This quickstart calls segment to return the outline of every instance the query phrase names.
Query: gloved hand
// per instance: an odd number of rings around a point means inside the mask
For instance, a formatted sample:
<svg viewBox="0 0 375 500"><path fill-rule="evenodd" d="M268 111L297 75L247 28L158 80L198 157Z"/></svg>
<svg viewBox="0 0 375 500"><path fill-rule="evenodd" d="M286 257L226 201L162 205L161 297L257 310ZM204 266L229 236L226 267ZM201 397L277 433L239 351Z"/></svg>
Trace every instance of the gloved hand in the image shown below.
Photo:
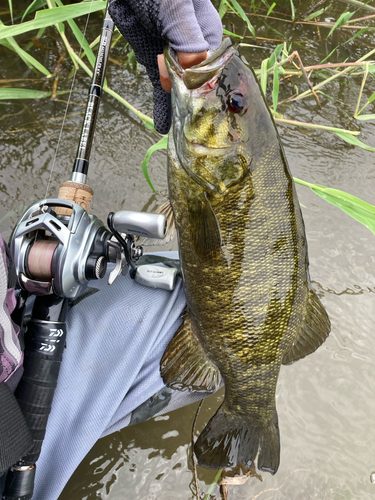
<svg viewBox="0 0 375 500"><path fill-rule="evenodd" d="M0 498L6 477L2 477L9 467L22 457L31 447L33 443L30 433L20 408L13 394L22 374L23 355L18 337L19 329L12 321L11 316L16 304L14 289L16 282L15 268L6 244L0 234Z"/></svg>
<svg viewBox="0 0 375 500"><path fill-rule="evenodd" d="M178 52L187 53L200 53L218 48L222 40L222 24L218 13L209 0L110 0L109 12L118 29L130 44L134 50L137 61L146 67L147 72L154 88L154 121L156 130L162 134L166 134L169 130L171 122L171 107L170 94L163 90L160 80L157 59L158 54L162 54L166 43ZM185 56L185 67L189 67L189 58ZM192 56L190 66L197 63ZM200 60L204 60L206 56L201 55Z"/></svg>

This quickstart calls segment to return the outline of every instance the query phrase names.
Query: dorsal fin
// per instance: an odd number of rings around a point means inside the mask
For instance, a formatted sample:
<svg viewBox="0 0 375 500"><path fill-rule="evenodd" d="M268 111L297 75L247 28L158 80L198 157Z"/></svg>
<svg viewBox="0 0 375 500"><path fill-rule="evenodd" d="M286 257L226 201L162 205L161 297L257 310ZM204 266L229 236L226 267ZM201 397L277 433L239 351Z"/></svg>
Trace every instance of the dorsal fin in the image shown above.
<svg viewBox="0 0 375 500"><path fill-rule="evenodd" d="M285 365L290 364L314 352L326 339L330 332L330 321L326 311L314 291L310 288L306 314L301 326L300 330L294 341L292 346L289 351L284 354L282 362Z"/></svg>

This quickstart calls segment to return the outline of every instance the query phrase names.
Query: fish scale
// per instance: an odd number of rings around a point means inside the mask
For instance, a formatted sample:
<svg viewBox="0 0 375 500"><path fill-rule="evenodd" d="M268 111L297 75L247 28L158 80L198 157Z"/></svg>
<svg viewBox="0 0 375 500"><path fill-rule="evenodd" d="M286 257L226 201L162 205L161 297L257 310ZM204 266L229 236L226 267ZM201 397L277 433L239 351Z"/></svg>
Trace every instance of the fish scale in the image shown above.
<svg viewBox="0 0 375 500"><path fill-rule="evenodd" d="M205 87L203 71L199 73L198 88L194 89L194 74L190 83L188 70L183 72L170 49L165 56L172 84L173 119L168 148L168 185L179 241L180 258L187 301L187 313L184 322L167 348L161 363L161 373L166 384L180 390L215 390L223 379L225 386L224 402L199 436L194 448L199 465L210 468L232 467L242 462L249 466L258 458L258 468L275 474L279 466L280 444L275 398L276 386L281 365L293 362L316 350L329 334L330 324L325 310L311 287L304 224L294 185L274 122L253 72L245 66L228 42L224 42L205 69L210 80L209 88ZM217 73L216 83L212 85L212 74Z"/></svg>

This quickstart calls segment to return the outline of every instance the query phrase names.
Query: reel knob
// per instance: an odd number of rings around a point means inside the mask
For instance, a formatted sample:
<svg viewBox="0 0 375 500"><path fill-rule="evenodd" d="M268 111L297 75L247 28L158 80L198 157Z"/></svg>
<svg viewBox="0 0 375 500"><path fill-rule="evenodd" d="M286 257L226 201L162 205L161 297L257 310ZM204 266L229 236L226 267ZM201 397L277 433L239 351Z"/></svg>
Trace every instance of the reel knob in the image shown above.
<svg viewBox="0 0 375 500"><path fill-rule="evenodd" d="M97 260L95 266L95 275L96 279L102 279L104 276L106 272L107 266L107 262L104 256L100 256Z"/></svg>
<svg viewBox="0 0 375 500"><path fill-rule="evenodd" d="M99 279L103 278L106 272L108 259L107 256L107 241L109 240L110 234L104 227L98 230L95 236L91 249L91 251L87 259L85 269L85 275L87 280Z"/></svg>
<svg viewBox="0 0 375 500"><path fill-rule="evenodd" d="M124 210L116 212L113 216L112 223L115 230L120 233L130 234L135 236L158 239L164 239L167 229L167 220L165 216L161 214L129 211Z"/></svg>
<svg viewBox="0 0 375 500"><path fill-rule="evenodd" d="M102 255L90 255L86 261L85 272L86 279L90 281L91 280L98 279L102 278L105 274L107 266L106 258Z"/></svg>

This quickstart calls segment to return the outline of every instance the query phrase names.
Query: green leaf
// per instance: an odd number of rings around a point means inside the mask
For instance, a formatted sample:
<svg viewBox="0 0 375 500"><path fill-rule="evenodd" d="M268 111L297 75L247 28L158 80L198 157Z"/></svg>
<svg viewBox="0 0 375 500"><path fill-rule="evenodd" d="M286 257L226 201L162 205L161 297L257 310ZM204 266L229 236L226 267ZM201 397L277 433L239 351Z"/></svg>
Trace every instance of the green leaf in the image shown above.
<svg viewBox="0 0 375 500"><path fill-rule="evenodd" d="M79 28L74 20L70 19L68 23L77 40L79 44L82 48L88 59L88 60L93 68L94 68L96 59L95 56L86 39ZM63 5L61 1L61 0L55 0L55 1L61 8Z"/></svg>
<svg viewBox="0 0 375 500"><path fill-rule="evenodd" d="M10 13L12 23L13 25L13 9L12 0L8 0L8 2Z"/></svg>
<svg viewBox="0 0 375 500"><path fill-rule="evenodd" d="M0 100L17 99L37 99L49 97L53 94L49 91L40 91L31 89L17 88L0 88ZM69 90L58 91L55 95L63 95L77 92L78 93L87 92L87 89L74 89L73 91Z"/></svg>
<svg viewBox="0 0 375 500"><path fill-rule="evenodd" d="M17 43L13 37L9 37L4 40L0 42L3 45L17 53L20 58L30 67L35 67L39 71L45 75L50 77L50 72L46 68L27 52L20 47ZM2 26L4 26L0 20L0 30Z"/></svg>
<svg viewBox="0 0 375 500"><path fill-rule="evenodd" d="M37 11L34 20L25 22L14 26L0 26L0 39L6 38L10 36L15 36L36 29L42 28L77 17L88 14L90 12L95 12L106 8L107 2L102 0L98 0L91 3L86 2L49 9Z"/></svg>
<svg viewBox="0 0 375 500"><path fill-rule="evenodd" d="M267 75L268 59L264 59L261 64L261 87L264 95L266 95L267 87Z"/></svg>
<svg viewBox="0 0 375 500"><path fill-rule="evenodd" d="M284 47L284 44L281 44L277 46L268 59L267 68L268 69L272 68L277 61Z"/></svg>
<svg viewBox="0 0 375 500"><path fill-rule="evenodd" d="M222 475L224 469L220 469L217 473L205 496L203 500L210 500L212 491L214 490L214 488L220 479Z"/></svg>
<svg viewBox="0 0 375 500"><path fill-rule="evenodd" d="M255 37L255 32L254 28L250 22L243 9L237 1L238 0L230 0L231 3L236 12L246 23L251 34Z"/></svg>
<svg viewBox="0 0 375 500"><path fill-rule="evenodd" d="M279 92L279 84L278 71L278 67L279 66L275 65L274 70L273 90L272 94L273 104L273 108L276 113L277 108Z"/></svg>
<svg viewBox="0 0 375 500"><path fill-rule="evenodd" d="M329 59L332 54L340 47L339 46L335 47L322 61L321 60L319 64L322 64Z"/></svg>
<svg viewBox="0 0 375 500"><path fill-rule="evenodd" d="M347 12L343 13L342 13L338 19L335 24L330 31L327 37L328 38L330 37L334 30L338 28L347 23L347 21L354 15L354 11L353 13Z"/></svg>
<svg viewBox="0 0 375 500"><path fill-rule="evenodd" d="M18 45L12 37L8 37L10 38L6 39L9 43L9 45L20 57L25 63L34 67L39 71L44 74L44 75L49 76L51 75L50 71L46 68L33 57L25 51L20 47Z"/></svg>
<svg viewBox="0 0 375 500"><path fill-rule="evenodd" d="M308 21L315 18L320 16L320 15L326 11L326 8L322 8L312 13L304 18L305 21Z"/></svg>
<svg viewBox="0 0 375 500"><path fill-rule="evenodd" d="M292 17L293 22L295 19L295 10L293 0L290 0L291 9Z"/></svg>
<svg viewBox="0 0 375 500"><path fill-rule="evenodd" d="M365 3L362 2L358 0L340 0L340 1L354 5L354 6L358 7L358 11L361 7L362 8L365 10L371 11L374 12L375 10L375 8L371 6L368 5L368 4L370 0Z"/></svg>
<svg viewBox="0 0 375 500"><path fill-rule="evenodd" d="M276 4L277 3L273 2L266 15L267 18L270 14L271 14L273 10L276 5Z"/></svg>
<svg viewBox="0 0 375 500"><path fill-rule="evenodd" d="M352 135L342 131L335 131L334 133L339 137L345 141L352 145L361 147L362 149L370 151L375 152L375 148L372 147L367 145L362 142L356 137Z"/></svg>
<svg viewBox="0 0 375 500"><path fill-rule="evenodd" d="M153 191L156 192L149 177L148 170L148 166L151 155L154 151L167 148L168 140L168 136L166 135L167 136L163 136L161 140L157 143L150 147L147 152L145 158L141 164L143 173L148 183Z"/></svg>
<svg viewBox="0 0 375 500"><path fill-rule="evenodd" d="M51 96L53 92L48 92L29 89L15 88L0 88L0 100L17 99L35 99L47 97Z"/></svg>
<svg viewBox="0 0 375 500"><path fill-rule="evenodd" d="M373 93L368 100L369 103L373 102L375 99L375 93Z"/></svg>
<svg viewBox="0 0 375 500"><path fill-rule="evenodd" d="M268 24L267 23L266 21L263 21L264 25L266 25L266 27L282 39L285 39L285 36L274 28ZM295 43L298 45L296 41Z"/></svg>
<svg viewBox="0 0 375 500"><path fill-rule="evenodd" d="M328 202L336 206L356 220L360 222L375 234L375 206L372 205L350 194L340 190L323 186L318 184L312 184L294 177L294 181L300 184L311 188L315 193Z"/></svg>
<svg viewBox="0 0 375 500"><path fill-rule="evenodd" d="M221 0L218 11L221 19L223 18L226 13L228 9L228 2L227 4L226 0Z"/></svg>
<svg viewBox="0 0 375 500"><path fill-rule="evenodd" d="M337 133L337 134L341 133L344 135L352 136L354 135L358 135L361 133L358 131L351 131L328 126L320 125L312 123L303 122L295 120L285 119L280 119L279 122L296 126L318 130L323 130Z"/></svg>
<svg viewBox="0 0 375 500"><path fill-rule="evenodd" d="M375 118L375 114L368 114L366 115L357 115L355 118L358 120L363 121L370 120L374 120Z"/></svg>
<svg viewBox="0 0 375 500"><path fill-rule="evenodd" d="M375 28L369 27L365 28L363 28L357 32L351 37L343 43L341 44L344 45L350 42L356 38L369 30L374 30Z"/></svg>
<svg viewBox="0 0 375 500"><path fill-rule="evenodd" d="M244 38L241 36L231 32L223 28L223 34L234 37L242 39Z"/></svg>
<svg viewBox="0 0 375 500"><path fill-rule="evenodd" d="M331 96L325 93L320 90L317 92L322 95L328 99L332 101L335 101L335 99Z"/></svg>
<svg viewBox="0 0 375 500"><path fill-rule="evenodd" d="M27 8L24 12L22 16L21 22L23 22L23 19L28 15L26 14L31 13L38 9L42 7L46 4L46 1L44 0L34 0Z"/></svg>

